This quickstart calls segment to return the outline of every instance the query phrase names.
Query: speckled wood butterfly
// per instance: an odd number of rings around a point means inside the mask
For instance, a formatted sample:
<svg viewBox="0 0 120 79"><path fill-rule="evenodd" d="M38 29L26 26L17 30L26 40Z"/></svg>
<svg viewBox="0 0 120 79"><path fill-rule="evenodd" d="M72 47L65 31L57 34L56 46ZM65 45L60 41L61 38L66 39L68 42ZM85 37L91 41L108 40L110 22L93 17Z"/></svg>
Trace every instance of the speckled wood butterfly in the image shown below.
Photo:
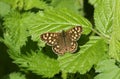
<svg viewBox="0 0 120 79"><path fill-rule="evenodd" d="M41 36L41 40L45 41L47 44L47 45L52 46L53 53L54 52L57 54L65 54L63 53L68 52L72 53L76 51L77 49L78 44L77 43L76 41L80 38L82 30L82 27L81 26L77 26L73 28L68 30L65 32L64 29L61 33L57 32L59 33L48 33L50 32L42 34Z"/></svg>

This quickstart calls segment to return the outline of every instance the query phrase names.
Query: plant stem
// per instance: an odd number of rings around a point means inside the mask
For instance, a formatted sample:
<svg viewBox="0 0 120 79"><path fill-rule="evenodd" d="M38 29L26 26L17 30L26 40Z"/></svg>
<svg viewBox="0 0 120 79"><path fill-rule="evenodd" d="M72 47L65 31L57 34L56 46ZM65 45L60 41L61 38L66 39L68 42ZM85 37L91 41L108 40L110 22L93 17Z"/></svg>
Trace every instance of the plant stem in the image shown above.
<svg viewBox="0 0 120 79"><path fill-rule="evenodd" d="M94 29L92 27L91 29L92 31L101 37L109 42L110 37L106 35L102 34Z"/></svg>

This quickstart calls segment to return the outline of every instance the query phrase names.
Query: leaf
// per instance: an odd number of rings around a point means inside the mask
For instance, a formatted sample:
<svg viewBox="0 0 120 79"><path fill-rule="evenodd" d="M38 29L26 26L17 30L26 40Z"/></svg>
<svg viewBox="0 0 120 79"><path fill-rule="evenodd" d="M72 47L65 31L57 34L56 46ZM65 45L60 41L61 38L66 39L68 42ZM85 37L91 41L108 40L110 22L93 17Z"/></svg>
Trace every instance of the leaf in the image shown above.
<svg viewBox="0 0 120 79"><path fill-rule="evenodd" d="M73 12L78 13L79 13L79 10L81 10L81 14L83 12L82 8L83 10L83 0L68 0L70 1L64 0L52 0L51 6L52 4L53 8L54 6L56 10L59 9L65 8Z"/></svg>
<svg viewBox="0 0 120 79"><path fill-rule="evenodd" d="M14 58L14 63L18 64L21 68L26 68L26 70L28 70L32 71L32 72L37 74L38 75L42 75L44 77L52 77L56 74L59 73L60 67L59 69L59 64L57 60L50 58L42 53L43 52L39 51L37 53L32 51L30 55L30 53L27 53L27 55L22 55L16 58Z"/></svg>
<svg viewBox="0 0 120 79"><path fill-rule="evenodd" d="M89 3L93 5L95 8L97 5L100 1L101 0L89 0Z"/></svg>
<svg viewBox="0 0 120 79"><path fill-rule="evenodd" d="M57 61L54 59L50 58L46 55L42 54L40 50L39 51L37 54L34 50L30 55L30 51L27 55L22 54L25 53L20 51L22 51L21 48L25 45L26 45L27 38L29 35L27 29L28 29L26 23L30 21L26 20L30 15L35 15L32 13L28 13L20 14L17 12L13 12L13 13L6 17L5 20L4 24L7 31L4 33L4 37L3 41L8 48L8 52L9 56L13 59L13 62L19 66L21 68L25 68L25 70L29 70L36 74L41 75L44 77L52 77L59 72L59 65L58 61ZM29 50L31 50L30 48Z"/></svg>
<svg viewBox="0 0 120 79"><path fill-rule="evenodd" d="M0 0L3 2L9 5L10 7L11 5L11 8L15 10L16 9L17 9L21 10L23 7L24 3L22 2L25 0Z"/></svg>
<svg viewBox="0 0 120 79"><path fill-rule="evenodd" d="M119 12L120 4L120 0L116 0L118 1L115 1L115 6L114 13L114 17L113 26L112 24L113 30L111 36L109 50L109 55L113 58L114 58L119 61L120 61L120 34L119 36L120 32L120 10Z"/></svg>
<svg viewBox="0 0 120 79"><path fill-rule="evenodd" d="M115 64L115 60L111 59L107 59L107 60L102 61L99 63L98 64L96 68L96 71L100 73L94 78L97 79L120 79L120 68L118 68Z"/></svg>
<svg viewBox="0 0 120 79"><path fill-rule="evenodd" d="M77 14L71 12L67 10L56 10L58 11L51 9L53 10L47 10L43 13L44 12L41 12L33 17L29 18L29 20L33 20L28 23L32 25L29 26L29 30L33 40L39 40L40 38L40 34L44 33L45 32L57 32L63 30L64 30L80 25L83 27L83 34L89 34L91 30L90 29L92 25L91 24L88 20L81 16Z"/></svg>
<svg viewBox="0 0 120 79"><path fill-rule="evenodd" d="M28 0L30 1L26 0L25 1L23 0L25 4L24 7L25 10L28 10L34 8L44 9L49 8L47 4L42 0Z"/></svg>
<svg viewBox="0 0 120 79"><path fill-rule="evenodd" d="M68 72L72 73L79 72L82 74L84 74L89 71L92 67L94 65L102 59L104 58L106 49L106 45L103 39L102 39L98 37L91 37L90 39L85 45L81 46L80 51L74 54L66 54L63 56L59 56L59 59L58 60L60 63L61 70L64 72Z"/></svg>
<svg viewBox="0 0 120 79"><path fill-rule="evenodd" d="M7 4L1 1L0 2L0 16L2 16L2 17L6 15L10 12L10 6Z"/></svg>
<svg viewBox="0 0 120 79"><path fill-rule="evenodd" d="M15 73L11 73L10 72L9 77L8 79L27 79L24 77L26 76L18 72L13 72Z"/></svg>
<svg viewBox="0 0 120 79"><path fill-rule="evenodd" d="M17 50L20 50L20 47L23 47L21 46L26 44L25 43L27 40L28 35L27 28L23 23L23 17L25 17L24 13L23 15L21 15L17 12L11 12L11 14L5 17L4 20L4 24L6 31L4 34L4 39L5 37L4 42L9 48L9 44L11 46L15 46L13 47Z"/></svg>
<svg viewBox="0 0 120 79"><path fill-rule="evenodd" d="M101 0L98 1L100 2L97 2L97 6L95 8L94 16L96 29L104 36L108 38L109 38L112 31L112 26L113 18L114 4L115 1L111 0L105 0L107 1Z"/></svg>
<svg viewBox="0 0 120 79"><path fill-rule="evenodd" d="M20 10L25 9L23 10L28 10L33 8L44 9L49 8L47 4L42 0L1 0L5 3L6 3L11 6L11 8L15 10L15 9Z"/></svg>

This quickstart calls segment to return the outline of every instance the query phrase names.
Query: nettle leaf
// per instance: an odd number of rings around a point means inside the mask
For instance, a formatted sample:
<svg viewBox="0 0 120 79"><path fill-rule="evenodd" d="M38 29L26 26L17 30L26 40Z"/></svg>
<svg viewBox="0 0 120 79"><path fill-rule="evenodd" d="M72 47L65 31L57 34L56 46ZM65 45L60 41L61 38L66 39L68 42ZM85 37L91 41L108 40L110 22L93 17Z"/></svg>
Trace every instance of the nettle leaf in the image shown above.
<svg viewBox="0 0 120 79"><path fill-rule="evenodd" d="M96 68L96 72L100 72L99 73L95 78L96 79L120 79L120 68L115 65L115 60L111 59L107 59L107 60L102 61L99 63L98 64Z"/></svg>
<svg viewBox="0 0 120 79"><path fill-rule="evenodd" d="M42 54L40 50L39 51L38 53L37 53L33 51L31 52L33 53L27 53L27 55L21 54L26 52L21 52L22 50L21 48L25 46L23 45L26 45L27 38L29 35L27 30L27 26L26 23L30 22L27 20L26 19L30 16L34 15L34 13L29 13L21 14L20 16L20 14L16 12L14 13L13 11L13 13L5 18L5 23L4 23L6 30L5 34L4 32L4 37L3 42L7 45L8 49L9 47L8 52L10 56L14 61L13 62L19 66L21 68L25 68L25 70L29 70L36 74L41 75L44 77L52 77L59 72L59 64L57 60L50 58L49 57L49 56ZM31 50L33 49L28 49ZM27 52L27 49L26 50Z"/></svg>
<svg viewBox="0 0 120 79"><path fill-rule="evenodd" d="M65 8L71 10L73 12L79 13L81 11L82 14L83 12L82 8L83 10L83 0L68 0L70 1L64 0L52 0L51 4L54 8L55 6L55 9L60 9Z"/></svg>
<svg viewBox="0 0 120 79"><path fill-rule="evenodd" d="M28 19L33 21L28 22L31 24L33 24L29 26L29 30L33 40L39 40L40 38L40 34L44 33L45 32L56 32L68 29L75 26L81 25L83 28L83 34L88 34L92 31L90 29L92 25L91 24L88 20L78 14L70 12L71 11L65 10L56 10L58 11L54 10L46 10L48 11L37 13L39 14L35 14L37 15Z"/></svg>
<svg viewBox="0 0 120 79"><path fill-rule="evenodd" d="M2 17L6 15L10 12L10 5L7 4L1 1L0 2L0 18L2 15Z"/></svg>
<svg viewBox="0 0 120 79"><path fill-rule="evenodd" d="M37 74L38 75L42 75L44 77L52 77L56 74L59 73L60 68L59 67L59 63L56 59L50 58L48 57L50 56L47 56L40 51L36 52L38 53L32 51L31 53L27 53L27 55L22 55L14 59L14 63L18 64L18 66L27 70L33 71L32 72Z"/></svg>
<svg viewBox="0 0 120 79"><path fill-rule="evenodd" d="M115 2L114 16L113 26L111 27L113 27L113 31L111 35L110 44L109 51L109 55L119 61L120 61L120 34L119 36L120 32L120 9L119 11L120 5L120 0L119 0Z"/></svg>
<svg viewBox="0 0 120 79"><path fill-rule="evenodd" d="M91 67L97 63L99 61L104 58L106 49L106 45L104 41L104 40L99 37L91 37L89 41L84 45L80 47L80 51L74 54L66 54L63 56L59 56L58 60L60 64L61 70L64 72L68 72L72 73L79 72L82 74L84 74L91 69Z"/></svg>
<svg viewBox="0 0 120 79"><path fill-rule="evenodd" d="M21 9L28 10L34 8L42 9L49 8L47 4L42 0L28 0L30 1L26 0L1 0L4 2L10 5L12 5L10 6L14 9L16 9L23 10Z"/></svg>
<svg viewBox="0 0 120 79"><path fill-rule="evenodd" d="M15 73L10 73L8 79L26 79L24 74L22 74L19 72L13 72Z"/></svg>
<svg viewBox="0 0 120 79"><path fill-rule="evenodd" d="M4 23L6 31L4 34L4 43L9 47L7 48L11 48L12 46L13 49L20 50L20 46L21 47L27 43L25 43L27 40L28 35L27 28L23 23L23 17L25 17L25 15L22 15L21 13L21 15L17 12L10 12L12 13L4 18Z"/></svg>
<svg viewBox="0 0 120 79"><path fill-rule="evenodd" d="M17 9L15 8L19 9L22 9L24 5L24 0L0 0L6 3L11 6L12 9Z"/></svg>
<svg viewBox="0 0 120 79"><path fill-rule="evenodd" d="M47 4L42 0L28 0L30 1L26 0L23 0L25 4L24 7L25 10L28 10L33 8L37 8L42 9L49 8Z"/></svg>
<svg viewBox="0 0 120 79"><path fill-rule="evenodd" d="M98 4L100 0L89 0L89 3L93 5L95 6L93 7L97 6L97 2Z"/></svg>
<svg viewBox="0 0 120 79"><path fill-rule="evenodd" d="M112 27L113 18L114 4L115 1L111 0L105 0L107 1L101 0L98 1L100 2L97 2L97 6L95 8L94 16L96 29L104 36L108 38L109 38L110 35L112 30L111 27L112 29L111 25Z"/></svg>

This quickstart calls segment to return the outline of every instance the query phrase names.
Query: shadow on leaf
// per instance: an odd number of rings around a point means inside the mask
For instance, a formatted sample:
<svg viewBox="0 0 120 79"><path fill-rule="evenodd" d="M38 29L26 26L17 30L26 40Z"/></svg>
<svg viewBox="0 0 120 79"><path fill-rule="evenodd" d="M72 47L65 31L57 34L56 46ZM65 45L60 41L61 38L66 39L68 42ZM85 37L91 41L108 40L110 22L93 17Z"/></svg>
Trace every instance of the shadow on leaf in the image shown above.
<svg viewBox="0 0 120 79"><path fill-rule="evenodd" d="M21 49L21 53L24 54L27 52L35 51L39 50L37 43L37 42L32 41L30 36L29 38L28 36L28 42L27 40L26 45L23 45Z"/></svg>

